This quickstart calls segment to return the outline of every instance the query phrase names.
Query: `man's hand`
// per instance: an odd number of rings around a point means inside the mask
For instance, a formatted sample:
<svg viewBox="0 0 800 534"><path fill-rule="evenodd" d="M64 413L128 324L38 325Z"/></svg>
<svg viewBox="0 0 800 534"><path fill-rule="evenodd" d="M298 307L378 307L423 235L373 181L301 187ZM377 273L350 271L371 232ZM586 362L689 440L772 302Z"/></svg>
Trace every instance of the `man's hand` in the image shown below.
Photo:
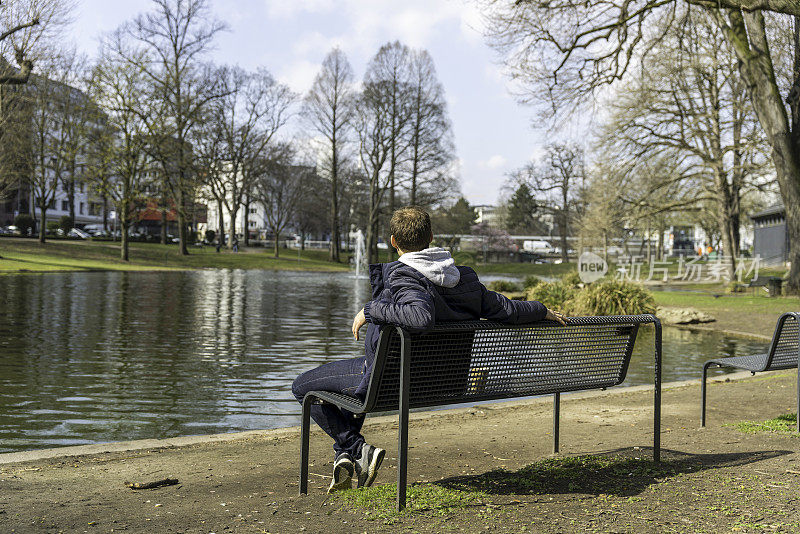
<svg viewBox="0 0 800 534"><path fill-rule="evenodd" d="M365 314L364 313L364 309L362 308L355 317L353 323L352 328L352 332L356 340L359 340L359 330L363 327L366 322Z"/></svg>
<svg viewBox="0 0 800 534"><path fill-rule="evenodd" d="M547 308L547 313L545 319L558 322L564 326L570 319L562 314L562 313L548 309Z"/></svg>

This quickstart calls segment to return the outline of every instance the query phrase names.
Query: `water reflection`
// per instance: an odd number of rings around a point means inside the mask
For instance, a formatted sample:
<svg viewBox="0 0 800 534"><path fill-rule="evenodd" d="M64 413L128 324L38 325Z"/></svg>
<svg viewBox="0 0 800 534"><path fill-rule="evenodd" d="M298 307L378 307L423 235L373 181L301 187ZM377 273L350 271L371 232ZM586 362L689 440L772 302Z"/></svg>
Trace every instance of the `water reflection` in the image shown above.
<svg viewBox="0 0 800 534"><path fill-rule="evenodd" d="M339 274L262 272L258 271L199 271L170 273L81 273L0 277L0 452L64 445L278 427L298 424L299 407L290 393L291 382L298 373L328 360L357 356L363 349L350 334L352 318L369 296L368 282ZM667 328L664 333L664 381L698 377L700 362L708 357L764 351L764 344L725 338L717 334L700 334ZM652 332L643 331L625 384L652 383Z"/></svg>

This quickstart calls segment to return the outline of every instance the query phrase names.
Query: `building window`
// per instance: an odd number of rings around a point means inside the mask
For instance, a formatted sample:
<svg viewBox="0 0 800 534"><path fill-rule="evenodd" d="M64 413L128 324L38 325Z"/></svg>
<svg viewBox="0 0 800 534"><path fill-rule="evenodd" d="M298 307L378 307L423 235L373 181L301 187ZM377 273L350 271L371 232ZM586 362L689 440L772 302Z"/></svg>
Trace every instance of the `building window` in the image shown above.
<svg viewBox="0 0 800 534"><path fill-rule="evenodd" d="M69 212L69 202L66 200L62 200L61 203L61 211Z"/></svg>
<svg viewBox="0 0 800 534"><path fill-rule="evenodd" d="M79 212L82 216L84 213L84 202L80 202L80 208Z"/></svg>
<svg viewBox="0 0 800 534"><path fill-rule="evenodd" d="M89 215L94 216L100 216L102 213L102 204L95 202L93 202L89 204Z"/></svg>
<svg viewBox="0 0 800 534"><path fill-rule="evenodd" d="M255 227L256 223L255 221L250 221L249 224L250 227Z"/></svg>
<svg viewBox="0 0 800 534"><path fill-rule="evenodd" d="M50 199L50 200L47 206L47 209L55 209L55 199Z"/></svg>
<svg viewBox="0 0 800 534"><path fill-rule="evenodd" d="M249 213L252 214L256 214L257 212L257 208L250 208Z"/></svg>

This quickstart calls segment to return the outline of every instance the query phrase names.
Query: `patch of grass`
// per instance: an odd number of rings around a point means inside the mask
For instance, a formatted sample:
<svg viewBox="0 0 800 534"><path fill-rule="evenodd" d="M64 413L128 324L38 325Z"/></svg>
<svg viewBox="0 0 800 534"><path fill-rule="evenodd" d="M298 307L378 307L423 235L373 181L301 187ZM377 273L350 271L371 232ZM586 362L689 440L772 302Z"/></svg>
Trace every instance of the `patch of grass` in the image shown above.
<svg viewBox="0 0 800 534"><path fill-rule="evenodd" d="M428 512L438 515L445 515L454 510L465 508L472 505L480 504L486 495L480 491L449 488L435 484L427 483L409 485L407 492L407 506L403 512L397 512L396 507L397 492L395 484L389 484L350 490L337 494L347 503L365 509L368 518L379 519L391 524L397 521L401 516L415 513Z"/></svg>
<svg viewBox="0 0 800 534"><path fill-rule="evenodd" d="M0 273L69 271L146 270L185 270L209 268L281 270L343 271L350 269L346 262L335 264L327 261L327 250L310 250L302 251L283 249L279 258L275 258L271 250L258 248L244 249L238 254L224 250L218 254L213 247L190 247L188 257L178 254L178 246L147 243L131 243L129 253L130 261L124 263L120 258L120 243L104 242L54 240L41 245L34 239L2 238L0 242Z"/></svg>
<svg viewBox="0 0 800 534"><path fill-rule="evenodd" d="M439 483L447 487L468 491L477 491L488 494L561 494L565 493L610 494L620 496L631 496L640 492L644 486L654 483L658 479L675 475L684 470L690 471L700 466L677 464L673 462L664 462L656 463L649 459L635 456L586 456L550 458L529 465L517 471L495 470L478 476L458 477Z"/></svg>
<svg viewBox="0 0 800 534"><path fill-rule="evenodd" d="M743 421L726 425L727 426L732 426L744 433L752 434L765 432L774 433L796 433L797 414L785 414L763 422L747 421Z"/></svg>
<svg viewBox="0 0 800 534"><path fill-rule="evenodd" d="M695 307L704 311L715 312L747 312L752 314L767 313L773 313L778 314L797 307L800 303L800 299L794 296L769 298L765 297L736 294L717 294L690 292L668 291L652 291L657 306L684 307Z"/></svg>

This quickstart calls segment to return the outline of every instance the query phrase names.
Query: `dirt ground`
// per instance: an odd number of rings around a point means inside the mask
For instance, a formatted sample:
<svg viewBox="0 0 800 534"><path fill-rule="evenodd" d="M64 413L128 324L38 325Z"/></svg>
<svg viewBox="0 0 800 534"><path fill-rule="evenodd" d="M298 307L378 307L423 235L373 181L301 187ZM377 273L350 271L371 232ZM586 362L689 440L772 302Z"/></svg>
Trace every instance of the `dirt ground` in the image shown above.
<svg viewBox="0 0 800 534"><path fill-rule="evenodd" d="M664 390L662 429L663 462L657 468L646 462L652 446L652 390L616 388L602 393L562 395L561 457L584 455L621 457L614 469L592 468L529 475L522 484L516 470L551 457L552 405L550 399L533 399L511 406L497 404L452 411L427 412L411 415L409 480L480 488L485 494L468 507L449 511L419 510L386 520L325 493L333 463L329 440L320 431L312 434L310 495L298 496L299 431L281 436L259 435L225 442L0 464L0 533L113 532L158 533L429 532L800 532L800 437L792 433L744 433L724 423L766 419L794 411L796 372L781 372L709 385L709 426L699 429L699 387L696 383ZM367 440L388 450L376 484L395 483L396 425L393 418L379 418L365 425ZM137 491L126 488L125 481L150 481L170 477L178 478L179 485ZM640 461L628 474L625 459Z"/></svg>

